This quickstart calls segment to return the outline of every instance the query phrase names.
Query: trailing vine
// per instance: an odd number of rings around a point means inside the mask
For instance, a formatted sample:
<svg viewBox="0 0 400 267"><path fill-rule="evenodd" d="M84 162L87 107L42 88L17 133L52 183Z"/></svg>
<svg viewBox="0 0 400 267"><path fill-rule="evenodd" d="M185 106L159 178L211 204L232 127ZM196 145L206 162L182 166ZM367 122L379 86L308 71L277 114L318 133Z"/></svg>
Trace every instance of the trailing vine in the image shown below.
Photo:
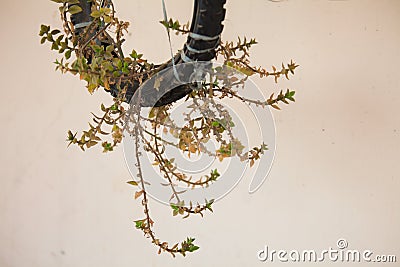
<svg viewBox="0 0 400 267"><path fill-rule="evenodd" d="M167 146L179 150L188 157L204 153L221 161L227 158L236 157L252 166L268 149L268 145L263 143L256 147L250 148L244 147L232 131L235 125L231 115L219 101L233 97L249 105L253 105L263 108L271 107L279 110L282 104L294 102L295 91L288 89L275 93L271 93L269 99L250 99L241 95L236 88L242 87L249 76L257 75L262 78L272 77L276 83L283 77L289 79L299 65L292 61L286 64L282 63L280 68L273 66L270 70L250 64L250 49L258 42L254 39L240 38L236 41L225 42L221 41L216 51L216 59L229 68L212 68L211 78L207 81L197 84L197 88L187 93L186 100L192 103L184 114L185 125L179 125L171 117L171 109L174 103L152 108L148 115L143 115L142 108L143 104L140 93L131 107L126 103L129 85L139 87L147 80L167 67L169 62L159 65L148 62L145 57L134 49L126 57L123 51L124 36L128 31L129 23L118 19L112 1L92 0L91 22L82 30L76 31L70 17L82 11L78 0L51 0L59 4L60 15L63 25L63 29L53 29L47 25L40 25L41 44L49 43L52 49L61 55L55 62L56 70L78 76L85 81L88 92L92 94L102 88L109 93L112 88L117 88L118 93L109 105L101 104L98 114L94 113L88 129L79 134L69 129L67 137L68 145L75 145L83 150L98 146L102 147L103 152L113 151L122 141L125 135L131 135L134 139L136 155L137 179L127 182L131 185L139 188L135 193L135 199L141 199L145 218L135 220L135 227L140 230L159 248L158 252L166 251L173 256L195 251L200 248L194 244L195 239L190 237L179 243L170 244L166 241L161 241L153 231L154 221L150 215L148 187L141 163L142 149L153 157L154 161L153 165L157 167L164 180L163 185L171 189L170 207L174 216L181 215L184 219L192 215L199 215L203 217L206 211L213 212L214 199L206 200L204 204L190 202L186 203L179 196L185 192L176 190L176 183L183 183L188 188L206 187L218 181L221 175L218 169L210 169L209 174L198 177L193 177L179 171L174 159L166 157L164 153ZM164 27L184 35L189 33L189 24L182 25L178 20L160 21ZM213 139L220 147L214 151L210 151L205 145ZM243 72L244 78L239 79L228 70ZM162 83L156 80L154 87L158 91ZM166 135L172 137L176 141L166 140Z"/></svg>

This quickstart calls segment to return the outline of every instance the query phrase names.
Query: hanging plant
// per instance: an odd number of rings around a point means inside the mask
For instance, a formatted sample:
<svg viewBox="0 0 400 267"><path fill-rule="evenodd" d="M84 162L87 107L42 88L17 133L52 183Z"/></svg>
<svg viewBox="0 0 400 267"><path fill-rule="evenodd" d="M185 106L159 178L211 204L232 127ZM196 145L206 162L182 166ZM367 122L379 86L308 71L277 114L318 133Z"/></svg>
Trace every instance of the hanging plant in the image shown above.
<svg viewBox="0 0 400 267"><path fill-rule="evenodd" d="M141 199L144 211L144 217L135 221L135 227L141 230L159 249L159 253L166 251L172 255L179 254L185 255L198 249L194 242L195 238L188 238L180 243L170 244L157 238L153 230L154 223L149 210L149 183L143 167L143 152L152 157L154 166L162 177L164 186L172 192L168 202L174 216L181 215L184 219L191 215L203 216L206 211L213 211L214 199L208 199L202 203L183 200L181 196L187 191L177 191L177 184L185 185L189 190L195 188L206 188L219 181L222 174L218 169L209 169L208 173L195 178L180 170L174 158L168 157L166 151L170 148L180 151L187 157L205 154L222 162L228 159L236 158L252 167L269 148L264 142L253 148L246 147L234 134L235 124L232 114L222 103L227 99L235 99L245 104L265 109L269 107L280 109L281 104L287 104L294 99L295 92L289 89L270 94L268 99L252 99L244 96L237 88L244 88L248 77L257 75L262 78L272 77L276 83L282 76L288 80L298 66L293 62L282 64L280 68L273 66L271 70L251 65L249 58L249 49L258 42L254 39L240 38L235 42L221 42L222 24L225 17L224 0L195 0L193 18L190 26L168 18L166 12L162 24L170 35L170 31L187 36L187 40L182 50L163 64L150 63L142 54L133 49L129 55L124 53L123 45L129 24L119 19L116 15L114 4L109 0L51 0L58 3L63 26L61 30L42 25L40 31L41 43L50 43L51 49L60 53L61 57L55 61L57 70L79 76L81 80L86 81L86 87L91 95L101 88L112 95L112 105L101 104L99 113L94 115L88 129L79 134L70 130L67 137L68 145L76 145L83 150L101 145L103 152L110 152L126 138L131 138L135 157L127 159L135 162L136 178L128 183L139 188L135 194L135 199ZM175 121L171 113L178 102L188 104L185 111L181 116L183 123ZM211 150L206 144L215 143L216 149ZM221 65L214 65L213 60L220 61Z"/></svg>

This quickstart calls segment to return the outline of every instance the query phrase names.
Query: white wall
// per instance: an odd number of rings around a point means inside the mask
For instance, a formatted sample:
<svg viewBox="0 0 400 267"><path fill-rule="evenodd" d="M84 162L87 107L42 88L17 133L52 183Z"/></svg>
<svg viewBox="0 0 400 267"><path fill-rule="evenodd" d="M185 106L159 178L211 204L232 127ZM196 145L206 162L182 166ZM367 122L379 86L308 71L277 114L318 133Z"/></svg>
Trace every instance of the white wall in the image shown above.
<svg viewBox="0 0 400 267"><path fill-rule="evenodd" d="M111 154L101 154L99 149L83 153L74 147L66 149L65 137L67 129L84 130L90 117L89 112L97 110L100 101L110 102L110 98L102 91L90 97L84 87L84 83L73 77L54 72L53 61L59 56L39 44L38 30L41 23L60 26L56 5L49 1L20 1L2 0L1 24L1 120L0 239L0 267L27 266L188 266L281 266L257 261L256 252L267 245L275 249L325 249L334 246L338 238L347 238L351 249L369 249L381 254L396 254L400 262L400 201L399 197L400 109L400 86L398 70L400 59L400 2L396 0L302 1L291 0L274 3L259 0L245 1L228 1L224 40L235 39L237 35L257 38L260 44L253 51L253 62L258 65L276 65L294 58L301 66L294 78L279 85L297 90L297 103L274 113L277 125L277 155L271 174L261 189L254 196L247 193L248 179L244 180L233 192L215 206L215 214L183 221L170 216L170 209L156 203L151 204L153 216L160 222L156 227L156 233L164 239L178 241L188 236L195 236L201 248L197 253L173 260L168 254L156 255L156 248L133 227L132 220L141 216L141 207L133 198L133 189L124 182L130 179L121 148ZM158 22L162 17L160 1L115 1L120 16L132 22L128 46L144 53L149 59L160 62L168 58L169 54L165 32ZM191 17L191 1L167 1L169 14L185 22ZM260 82L260 87L275 88L273 81ZM183 38L174 38L175 50L181 47Z"/></svg>

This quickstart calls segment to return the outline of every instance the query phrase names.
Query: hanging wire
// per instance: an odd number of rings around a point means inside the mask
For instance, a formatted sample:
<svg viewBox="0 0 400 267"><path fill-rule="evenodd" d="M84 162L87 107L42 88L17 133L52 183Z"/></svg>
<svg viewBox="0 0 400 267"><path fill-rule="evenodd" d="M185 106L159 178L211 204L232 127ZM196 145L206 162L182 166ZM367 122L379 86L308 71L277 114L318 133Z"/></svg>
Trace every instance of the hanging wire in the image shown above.
<svg viewBox="0 0 400 267"><path fill-rule="evenodd" d="M168 38L170 50L171 60L175 77L180 83L181 81L179 78L179 76L176 68L175 61L173 53L171 38L170 30L169 27L166 27ZM164 21L167 22L168 22L167 10L166 9L165 0L162 0L163 13L164 17Z"/></svg>

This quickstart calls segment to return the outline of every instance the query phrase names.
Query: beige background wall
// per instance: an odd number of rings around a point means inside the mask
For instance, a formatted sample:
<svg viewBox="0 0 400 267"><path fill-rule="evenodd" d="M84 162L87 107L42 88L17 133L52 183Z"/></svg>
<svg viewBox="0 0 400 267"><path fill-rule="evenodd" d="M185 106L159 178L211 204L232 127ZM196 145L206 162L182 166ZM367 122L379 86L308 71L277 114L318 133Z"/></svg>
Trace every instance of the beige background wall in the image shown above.
<svg viewBox="0 0 400 267"><path fill-rule="evenodd" d="M99 149L83 153L74 147L66 149L65 136L68 129L80 130L86 127L90 111L97 111L100 101L110 102L110 98L102 91L89 97L82 82L73 77L54 72L53 61L59 56L39 44L38 30L41 23L60 26L56 5L48 1L21 1L1 0L1 82L0 119L1 123L0 236L0 267L29 266L188 266L267 266L257 261L256 252L267 245L275 249L324 249L335 246L337 239L346 238L351 249L369 249L381 254L396 254L400 262L400 164L400 82L398 69L400 60L400 1L368 0L331 1L291 0L274 3L259 0L243 1L228 1L224 40L235 39L237 35L256 36L260 44L253 51L253 63L268 66L295 59L301 66L294 78L279 85L297 90L297 102L279 112L274 111L277 127L277 155L271 174L261 189L254 196L247 193L249 178L244 179L238 187L222 201L216 204L214 214L185 221L170 217L171 210L157 203L152 204L152 215L163 224L156 226L156 232L163 238L176 241L195 235L201 248L198 253L173 260L166 254L156 256L156 249L133 226L132 220L141 216L139 204L133 200L133 189L125 183L130 177L120 148L112 154L101 154ZM115 1L120 17L133 22L127 45L141 51L152 61L160 62L168 58L169 54L165 30L157 23L162 17L160 1L140 1ZM169 15L184 21L190 19L192 1L170 1L168 5ZM258 83L261 87L276 88L272 80ZM180 48L184 39L173 37L174 49Z"/></svg>

